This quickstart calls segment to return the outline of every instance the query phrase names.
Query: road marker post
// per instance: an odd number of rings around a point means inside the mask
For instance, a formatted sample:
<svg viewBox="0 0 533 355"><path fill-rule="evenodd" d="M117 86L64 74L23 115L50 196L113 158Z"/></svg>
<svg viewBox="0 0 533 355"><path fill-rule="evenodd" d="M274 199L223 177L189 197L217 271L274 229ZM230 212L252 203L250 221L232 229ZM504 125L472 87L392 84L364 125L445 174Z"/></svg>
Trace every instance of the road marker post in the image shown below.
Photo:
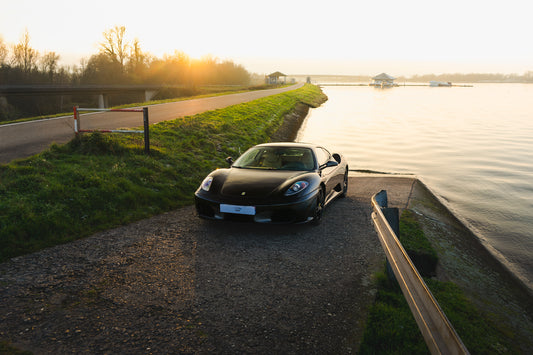
<svg viewBox="0 0 533 355"><path fill-rule="evenodd" d="M147 154L151 153L150 152L149 133L149 124L148 107L144 107L143 110L143 114L144 132L145 152Z"/></svg>

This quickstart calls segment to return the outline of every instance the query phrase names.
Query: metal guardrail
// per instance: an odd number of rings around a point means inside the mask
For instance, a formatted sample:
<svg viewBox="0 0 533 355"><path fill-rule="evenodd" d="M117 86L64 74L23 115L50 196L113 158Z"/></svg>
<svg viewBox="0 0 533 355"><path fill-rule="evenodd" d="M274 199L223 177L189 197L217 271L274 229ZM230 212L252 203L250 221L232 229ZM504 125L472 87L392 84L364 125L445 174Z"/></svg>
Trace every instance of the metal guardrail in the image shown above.
<svg viewBox="0 0 533 355"><path fill-rule="evenodd" d="M407 301L431 354L469 354L469 353L425 283L399 241L382 211L388 208L387 191L383 190L372 197L372 204L373 208L372 219L381 243L393 272Z"/></svg>

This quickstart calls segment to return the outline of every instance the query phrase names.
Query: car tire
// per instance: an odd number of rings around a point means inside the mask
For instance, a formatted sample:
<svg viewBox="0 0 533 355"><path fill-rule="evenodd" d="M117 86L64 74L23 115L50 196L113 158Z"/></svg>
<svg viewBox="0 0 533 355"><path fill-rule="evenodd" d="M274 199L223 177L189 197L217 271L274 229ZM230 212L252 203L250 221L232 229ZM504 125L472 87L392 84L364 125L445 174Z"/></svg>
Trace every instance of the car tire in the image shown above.
<svg viewBox="0 0 533 355"><path fill-rule="evenodd" d="M325 205L325 194L324 189L321 188L318 193L316 201L315 208L313 212L313 218L312 222L314 225L318 225L322 222L323 213Z"/></svg>
<svg viewBox="0 0 533 355"><path fill-rule="evenodd" d="M345 197L347 196L348 186L348 169L347 167L345 174L344 174L342 190L340 197Z"/></svg>

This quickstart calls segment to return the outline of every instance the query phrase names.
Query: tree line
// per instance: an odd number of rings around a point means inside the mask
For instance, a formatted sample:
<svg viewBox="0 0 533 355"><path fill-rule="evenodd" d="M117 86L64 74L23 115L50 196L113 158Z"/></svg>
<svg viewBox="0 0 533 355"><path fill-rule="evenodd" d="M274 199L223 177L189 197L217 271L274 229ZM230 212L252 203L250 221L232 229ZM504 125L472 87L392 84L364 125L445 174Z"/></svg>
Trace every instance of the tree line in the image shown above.
<svg viewBox="0 0 533 355"><path fill-rule="evenodd" d="M116 26L103 32L103 39L99 44L99 51L86 59L82 59L80 65L66 66L59 65L60 55L55 52L40 53L30 45L30 36L27 29L21 37L19 43L8 45L0 38L0 84L37 84L41 83L62 84L155 84L184 85L247 85L250 80L250 74L244 67L229 60L222 61L212 56L207 56L200 59L193 59L183 52L179 51L158 58L143 50L138 39L131 41L126 40L126 28L122 26Z"/></svg>
<svg viewBox="0 0 533 355"><path fill-rule="evenodd" d="M521 75L516 73L511 74L493 73L459 73L437 74L414 75L410 77L399 77L397 81L420 82L428 82L432 80L445 82L464 83L481 83L485 82L502 83L533 83L533 71L528 71Z"/></svg>
<svg viewBox="0 0 533 355"><path fill-rule="evenodd" d="M131 41L126 40L126 27L116 26L103 32L103 37L100 43L98 52L81 60L79 65L60 65L60 55L53 51L41 53L30 45L30 35L27 28L17 44L5 44L0 34L0 85L41 84L64 85L81 85L85 84L98 85L120 84L184 86L187 93L196 93L195 88L205 85L249 85L252 76L244 67L229 60L221 60L212 56L206 56L200 59L193 59L183 52L177 51L159 58L143 50L138 39ZM35 114L46 114L57 110L57 103L46 103L44 99L35 97L31 98L25 97L23 106L20 102L22 98L8 98L9 105L0 103L0 121ZM166 90L168 96L179 95L175 90ZM87 102L93 99L82 98ZM125 97L121 101L128 101Z"/></svg>

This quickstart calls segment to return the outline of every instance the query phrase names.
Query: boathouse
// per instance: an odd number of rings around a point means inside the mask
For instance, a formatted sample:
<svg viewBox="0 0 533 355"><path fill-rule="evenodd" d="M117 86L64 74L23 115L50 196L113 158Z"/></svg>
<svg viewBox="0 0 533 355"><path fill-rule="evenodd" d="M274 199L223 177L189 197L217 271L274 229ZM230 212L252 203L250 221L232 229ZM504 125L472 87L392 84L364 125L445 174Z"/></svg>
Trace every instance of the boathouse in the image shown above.
<svg viewBox="0 0 533 355"><path fill-rule="evenodd" d="M286 75L278 71L275 72L270 74L266 76L266 80L265 80L267 84L285 84L286 82ZM283 77L283 80L279 79Z"/></svg>
<svg viewBox="0 0 533 355"><path fill-rule="evenodd" d="M394 81L396 78L389 75L385 73L382 73L372 78L373 82L370 84L371 86L386 87L390 87L395 86Z"/></svg>

